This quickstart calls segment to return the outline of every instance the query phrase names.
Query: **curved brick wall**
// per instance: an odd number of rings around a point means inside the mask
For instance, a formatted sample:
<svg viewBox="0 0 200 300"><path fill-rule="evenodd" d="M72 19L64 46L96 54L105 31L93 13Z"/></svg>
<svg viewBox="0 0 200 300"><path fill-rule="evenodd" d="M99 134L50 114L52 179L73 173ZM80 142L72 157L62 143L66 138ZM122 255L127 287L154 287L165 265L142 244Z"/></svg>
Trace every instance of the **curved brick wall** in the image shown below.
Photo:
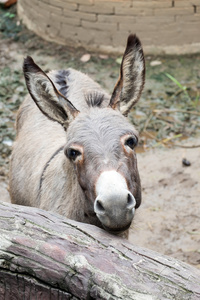
<svg viewBox="0 0 200 300"><path fill-rule="evenodd" d="M125 42L129 33L137 33L143 43L146 53L166 53L171 54L200 52L200 0L136 0L72 0L18 0L18 12L19 16L27 27L35 32L39 35L48 40L52 40L59 43L75 46L82 46L91 50L107 52L122 52L124 48Z"/></svg>

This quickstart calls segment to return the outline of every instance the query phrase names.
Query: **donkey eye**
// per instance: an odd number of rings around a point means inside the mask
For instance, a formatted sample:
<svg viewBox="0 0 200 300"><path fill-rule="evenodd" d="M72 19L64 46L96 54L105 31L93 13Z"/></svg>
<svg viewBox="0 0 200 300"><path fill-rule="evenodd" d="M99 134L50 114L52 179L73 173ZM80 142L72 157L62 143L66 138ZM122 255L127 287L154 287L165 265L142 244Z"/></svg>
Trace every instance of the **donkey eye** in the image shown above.
<svg viewBox="0 0 200 300"><path fill-rule="evenodd" d="M74 161L75 161L76 158L80 155L81 155L81 152L77 150L70 148L66 151L68 152L66 153L68 158Z"/></svg>
<svg viewBox="0 0 200 300"><path fill-rule="evenodd" d="M132 149L134 149L134 148L137 144L138 141L136 137L130 137L126 140L125 145Z"/></svg>

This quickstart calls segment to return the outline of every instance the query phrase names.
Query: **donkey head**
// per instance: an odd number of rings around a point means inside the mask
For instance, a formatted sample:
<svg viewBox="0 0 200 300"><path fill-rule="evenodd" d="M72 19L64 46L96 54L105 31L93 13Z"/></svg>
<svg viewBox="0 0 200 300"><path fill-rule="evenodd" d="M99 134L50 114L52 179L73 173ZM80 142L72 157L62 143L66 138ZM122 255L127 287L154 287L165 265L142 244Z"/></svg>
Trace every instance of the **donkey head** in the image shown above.
<svg viewBox="0 0 200 300"><path fill-rule="evenodd" d="M79 184L85 196L85 202L84 213L89 222L93 223L102 227L109 231L118 233L128 229L135 213L135 209L139 207L141 202L141 191L139 174L138 174L136 157L134 149L138 141L138 134L134 127L128 121L126 117L129 111L139 99L144 85L145 67L144 57L140 41L135 35L130 35L127 42L127 46L122 60L119 79L114 89L108 106L103 108L93 105L89 106L87 112L79 112L72 103L59 92L52 81L48 77L34 62L31 57L26 58L24 64L24 72L28 89L33 99L39 108L49 119L59 122L66 129L67 141L64 150L67 159L69 159L74 166Z"/></svg>

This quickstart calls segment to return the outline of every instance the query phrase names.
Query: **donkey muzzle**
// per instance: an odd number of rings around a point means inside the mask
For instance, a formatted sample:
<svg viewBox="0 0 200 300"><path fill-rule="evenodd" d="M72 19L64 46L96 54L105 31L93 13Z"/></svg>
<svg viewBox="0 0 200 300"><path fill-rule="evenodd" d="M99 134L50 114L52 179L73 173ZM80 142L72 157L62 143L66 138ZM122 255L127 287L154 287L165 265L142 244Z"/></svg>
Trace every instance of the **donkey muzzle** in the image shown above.
<svg viewBox="0 0 200 300"><path fill-rule="evenodd" d="M136 202L134 197L128 189L125 178L119 173L115 171L104 171L99 177L97 181L96 188L97 197L96 197L94 205L94 210L103 227L108 231L115 233L119 233L128 229L131 223L134 216Z"/></svg>

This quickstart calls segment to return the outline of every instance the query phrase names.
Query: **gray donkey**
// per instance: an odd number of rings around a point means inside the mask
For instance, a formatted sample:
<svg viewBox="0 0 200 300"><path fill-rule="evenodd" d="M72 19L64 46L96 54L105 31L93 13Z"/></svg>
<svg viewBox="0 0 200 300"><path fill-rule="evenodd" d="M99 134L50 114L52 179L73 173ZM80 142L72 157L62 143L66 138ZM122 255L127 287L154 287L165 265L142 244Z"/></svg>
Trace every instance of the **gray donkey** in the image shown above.
<svg viewBox="0 0 200 300"><path fill-rule="evenodd" d="M23 68L27 86L31 97L28 95L19 110L16 123L17 137L13 147L10 174L10 192L12 203L37 207L55 212L75 220L96 225L112 233L128 235L128 229L135 213L135 209L139 207L141 202L141 188L134 149L138 141L138 134L133 125L128 122L126 116L139 99L144 85L145 65L143 51L139 40L136 35L129 35L121 66L120 75L111 97L96 83L86 75L73 69L54 71L45 74L35 63L31 57L25 58Z"/></svg>

